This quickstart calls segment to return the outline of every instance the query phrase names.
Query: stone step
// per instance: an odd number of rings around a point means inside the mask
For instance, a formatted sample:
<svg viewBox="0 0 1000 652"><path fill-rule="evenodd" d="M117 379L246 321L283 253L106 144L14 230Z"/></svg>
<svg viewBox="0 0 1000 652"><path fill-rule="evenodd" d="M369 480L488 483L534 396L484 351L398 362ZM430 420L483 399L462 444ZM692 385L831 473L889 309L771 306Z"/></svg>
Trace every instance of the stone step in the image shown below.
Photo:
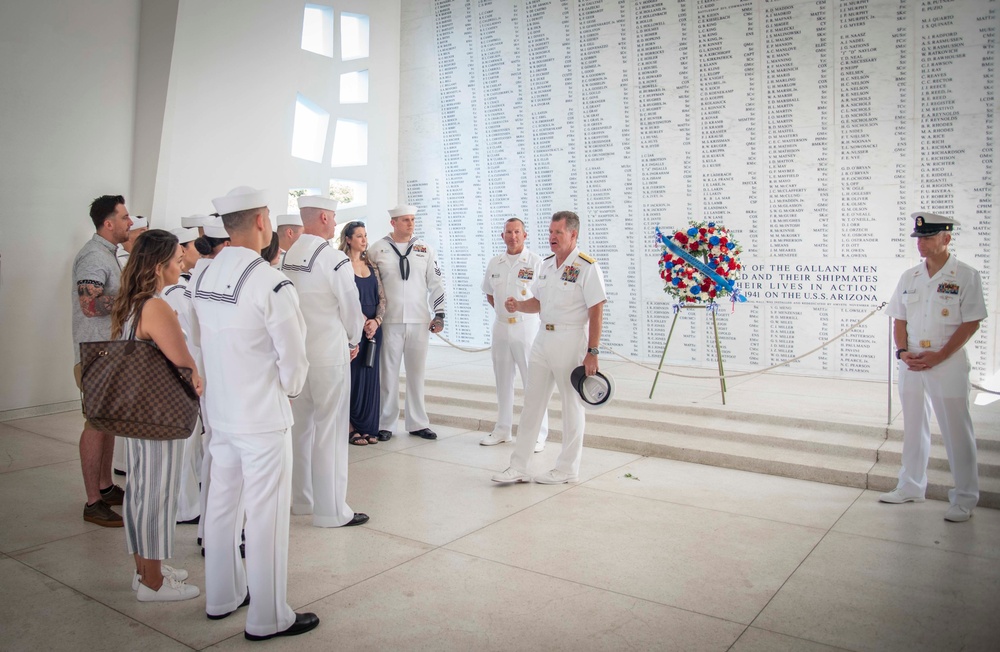
<svg viewBox="0 0 1000 652"><path fill-rule="evenodd" d="M980 477L987 477L1000 478L1000 451L985 449L977 447L977 461ZM901 464L902 441L891 440L884 443L878 453L878 461L894 465L898 468ZM945 446L932 444L930 454L928 468L946 472L950 472L950 467Z"/></svg>
<svg viewBox="0 0 1000 652"><path fill-rule="evenodd" d="M899 468L898 463L878 462L869 473L869 489L882 492L889 491L896 487ZM926 493L926 498L938 500L948 501L948 491L953 485L953 480L950 472L928 468L928 485ZM979 506L1000 509L1000 478L979 476L980 492Z"/></svg>

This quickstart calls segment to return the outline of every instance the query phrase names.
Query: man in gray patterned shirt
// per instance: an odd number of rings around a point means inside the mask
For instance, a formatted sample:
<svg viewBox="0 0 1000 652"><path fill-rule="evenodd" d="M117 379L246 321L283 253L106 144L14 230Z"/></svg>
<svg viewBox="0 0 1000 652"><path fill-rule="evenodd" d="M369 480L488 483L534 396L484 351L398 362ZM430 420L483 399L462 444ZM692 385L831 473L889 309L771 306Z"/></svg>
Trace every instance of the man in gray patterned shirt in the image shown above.
<svg viewBox="0 0 1000 652"><path fill-rule="evenodd" d="M127 241L129 229L132 224L122 195L105 195L93 200L90 209L90 216L97 231L76 256L73 266L73 286L72 319L75 363L74 372L77 386L81 388L80 342L110 340L112 307L120 286L121 269L115 255L117 245ZM112 458L115 436L97 430L87 420L80 438L80 456L87 501L84 511L84 520L106 527L122 527L122 517L111 509L109 505L122 505L124 491L112 482Z"/></svg>

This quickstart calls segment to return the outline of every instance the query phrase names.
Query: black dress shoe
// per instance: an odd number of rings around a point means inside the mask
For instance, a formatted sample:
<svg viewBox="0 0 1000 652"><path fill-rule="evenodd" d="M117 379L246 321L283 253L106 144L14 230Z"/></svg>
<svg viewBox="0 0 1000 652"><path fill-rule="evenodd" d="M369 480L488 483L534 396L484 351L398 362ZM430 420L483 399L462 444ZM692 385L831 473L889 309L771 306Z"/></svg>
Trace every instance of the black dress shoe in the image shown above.
<svg viewBox="0 0 1000 652"><path fill-rule="evenodd" d="M195 525L199 524L200 519L200 515L188 520L178 521L177 522L178 525Z"/></svg>
<svg viewBox="0 0 1000 652"><path fill-rule="evenodd" d="M126 476L126 471L118 469L113 469L114 474L117 475L122 476Z"/></svg>
<svg viewBox="0 0 1000 652"><path fill-rule="evenodd" d="M226 618L237 610L232 611L224 614L219 615L207 614L208 619L215 620L220 620ZM249 591L244 600L237 608L237 609L248 606L250 603L250 596Z"/></svg>
<svg viewBox="0 0 1000 652"><path fill-rule="evenodd" d="M357 513L356 511L352 520L340 527L345 527L361 525L369 521L369 515L362 513Z"/></svg>
<svg viewBox="0 0 1000 652"><path fill-rule="evenodd" d="M416 431L411 431L409 435L419 436L425 439L433 440L437 438L437 434L428 428L426 428Z"/></svg>
<svg viewBox="0 0 1000 652"><path fill-rule="evenodd" d="M280 636L293 636L305 633L317 627L320 621L318 617L313 613L296 613L295 622L286 630L267 635L255 635L245 632L245 639L252 641L260 641L269 639Z"/></svg>
<svg viewBox="0 0 1000 652"><path fill-rule="evenodd" d="M392 436L392 432L387 430L379 430L377 436L378 441L386 441L390 440Z"/></svg>

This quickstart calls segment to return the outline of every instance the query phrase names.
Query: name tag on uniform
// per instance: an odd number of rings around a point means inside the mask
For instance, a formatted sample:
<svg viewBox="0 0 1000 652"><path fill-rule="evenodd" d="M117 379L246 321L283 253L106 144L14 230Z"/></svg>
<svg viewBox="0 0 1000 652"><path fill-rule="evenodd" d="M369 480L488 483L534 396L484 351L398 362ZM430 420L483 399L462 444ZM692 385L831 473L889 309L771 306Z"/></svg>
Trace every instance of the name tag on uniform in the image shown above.
<svg viewBox="0 0 1000 652"><path fill-rule="evenodd" d="M517 271L517 277L519 281L529 281L535 277L535 271L529 267L523 267Z"/></svg>
<svg viewBox="0 0 1000 652"><path fill-rule="evenodd" d="M937 289L938 293L954 295L959 295L959 284L948 282L945 283L940 283Z"/></svg>
<svg viewBox="0 0 1000 652"><path fill-rule="evenodd" d="M575 266L567 266L563 268L561 280L572 283L576 282L579 276L580 268Z"/></svg>

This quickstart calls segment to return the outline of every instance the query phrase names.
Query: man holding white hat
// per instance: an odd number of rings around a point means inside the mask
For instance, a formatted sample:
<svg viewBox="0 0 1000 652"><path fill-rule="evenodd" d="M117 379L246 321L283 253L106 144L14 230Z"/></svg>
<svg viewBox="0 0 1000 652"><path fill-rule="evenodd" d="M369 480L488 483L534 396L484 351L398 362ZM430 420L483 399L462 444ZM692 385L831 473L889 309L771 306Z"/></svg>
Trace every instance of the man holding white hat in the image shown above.
<svg viewBox="0 0 1000 652"><path fill-rule="evenodd" d="M896 488L880 496L879 501L894 504L923 501L927 484L927 469L931 440L928 418L928 404L938 419L955 484L949 493L950 505L943 516L946 521L963 522L970 518L979 496L976 444L969 407L970 365L964 346L978 330L980 322L987 316L980 275L975 269L957 259L948 249L956 219L930 213L912 213L915 224L913 234L922 263L903 273L886 311L894 319L893 334L899 366L899 389L904 427L902 461Z"/></svg>
<svg viewBox="0 0 1000 652"><path fill-rule="evenodd" d="M490 305L494 307L496 315L492 331L491 355L496 383L498 414L494 430L479 441L484 447L511 441L512 435L515 368L520 374L523 385L527 380L528 356L538 330L539 319L536 313L509 313L504 306L505 299L510 296L525 300L532 297L530 289L539 270L542 257L523 246L527 235L523 221L513 216L506 221L501 237L506 246L506 251L494 257L488 264L482 286ZM538 431L535 453L544 449L548 431L547 412Z"/></svg>
<svg viewBox="0 0 1000 652"><path fill-rule="evenodd" d="M533 479L536 483L559 484L577 481L581 462L585 424L585 405L572 380L573 370L582 364L588 377L598 373L598 358L603 319L603 306L607 299L602 272L595 259L579 251L577 242L580 226L579 217L569 210L554 213L549 229L549 242L553 254L544 259L532 288L535 297L522 301L510 295L504 302L507 312L538 312L541 319L539 333L532 346L525 392L525 404L520 418L517 441L508 469L491 477L497 483L529 482L528 462L554 387L558 387L562 402L563 428L562 449L554 469Z"/></svg>
<svg viewBox="0 0 1000 652"><path fill-rule="evenodd" d="M281 270L295 284L306 325L305 343L309 369L303 390L292 402L294 421L292 432L293 461L292 484L292 514L313 514L313 526L334 527L359 525L369 520L367 515L355 512L347 505L348 447L350 408L350 360L356 356L364 322L352 266L346 254L330 244L336 228L335 213L337 201L319 196L298 197L303 232L285 254Z"/></svg>
<svg viewBox="0 0 1000 652"><path fill-rule="evenodd" d="M304 633L319 625L315 614L295 614L287 603L287 575L291 485L291 409L288 398L301 392L308 369L304 345L305 325L291 281L260 258L259 252L271 242L272 230L264 192L242 186L213 201L231 241L194 283L193 301L207 379L215 389L207 394L206 410L213 427L211 482L206 515L206 611L211 619L220 619L249 604L244 637L251 641ZM246 514L246 570L239 558L236 545L243 516L242 503Z"/></svg>
<svg viewBox="0 0 1000 652"><path fill-rule="evenodd" d="M191 338L192 327L190 321L193 315L190 305L191 299L185 296L185 290L191 276L190 271L201 257L193 245L199 234L195 228L177 228L170 230L177 238L184 252L182 263L182 271L177 284L163 288L162 298L168 303L178 316L181 327L186 337L186 342L198 369L199 375L203 374L203 366L200 359L200 350L194 344ZM200 419L192 435L184 441L182 463L177 501L177 522L191 524L199 522L201 513L200 482L203 453L201 432L203 432Z"/></svg>
<svg viewBox="0 0 1000 652"><path fill-rule="evenodd" d="M367 258L378 267L387 301L383 329L383 354L380 361L381 390L381 410L378 439L384 441L390 439L399 414L398 386L401 361L406 367L405 427L409 434L435 440L437 436L429 427L424 398L424 379L429 334L443 331L445 314L445 292L442 275L433 249L424 241L414 236L416 207L400 205L389 211L393 232L370 245Z"/></svg>

